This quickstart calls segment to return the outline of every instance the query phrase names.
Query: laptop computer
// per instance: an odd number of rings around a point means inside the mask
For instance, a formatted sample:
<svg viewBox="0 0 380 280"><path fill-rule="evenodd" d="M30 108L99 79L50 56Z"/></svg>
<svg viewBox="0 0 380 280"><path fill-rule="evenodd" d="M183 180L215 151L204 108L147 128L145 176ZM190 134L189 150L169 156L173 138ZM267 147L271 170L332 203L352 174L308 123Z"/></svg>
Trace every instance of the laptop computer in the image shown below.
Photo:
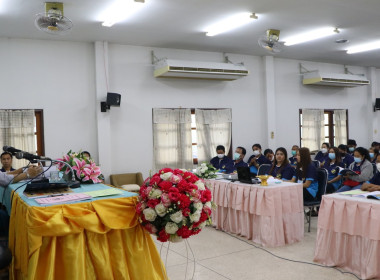
<svg viewBox="0 0 380 280"><path fill-rule="evenodd" d="M250 167L237 167L238 179L241 183L254 184L258 183L256 181L251 179Z"/></svg>

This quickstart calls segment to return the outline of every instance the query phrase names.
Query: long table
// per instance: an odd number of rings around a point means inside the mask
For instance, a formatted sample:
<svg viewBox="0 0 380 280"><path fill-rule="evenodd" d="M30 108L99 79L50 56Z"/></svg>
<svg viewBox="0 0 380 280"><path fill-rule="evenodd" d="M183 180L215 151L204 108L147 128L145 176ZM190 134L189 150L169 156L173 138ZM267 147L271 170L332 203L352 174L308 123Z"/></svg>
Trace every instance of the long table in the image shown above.
<svg viewBox="0 0 380 280"><path fill-rule="evenodd" d="M269 247L276 247L294 243L302 240L304 236L304 221L302 184L284 182L267 186L253 185L223 180L208 180L213 189L213 201L217 205L212 214L213 222L217 229L241 235L254 242Z"/></svg>
<svg viewBox="0 0 380 280"><path fill-rule="evenodd" d="M137 198L136 194L123 191L120 195L92 199L91 201L84 201L67 204L47 206L39 206L33 199L29 199L22 194L25 187L18 188L20 184L9 185L5 192L5 200L7 208L11 215L9 237L9 246L12 252L13 256L10 272L10 279L49 279L53 280L68 279L72 280L95 279L166 279L166 272L151 236L140 225L135 210ZM110 187L100 184L94 185L83 185L74 192L82 192L103 189ZM10 199L12 192L17 189L12 198L12 205L10 205ZM3 196L4 189L0 187L0 197Z"/></svg>
<svg viewBox="0 0 380 280"><path fill-rule="evenodd" d="M380 278L380 201L364 198L350 197L346 195L337 194L323 196L318 219L318 228L314 261L325 265L341 267L358 275L363 279Z"/></svg>

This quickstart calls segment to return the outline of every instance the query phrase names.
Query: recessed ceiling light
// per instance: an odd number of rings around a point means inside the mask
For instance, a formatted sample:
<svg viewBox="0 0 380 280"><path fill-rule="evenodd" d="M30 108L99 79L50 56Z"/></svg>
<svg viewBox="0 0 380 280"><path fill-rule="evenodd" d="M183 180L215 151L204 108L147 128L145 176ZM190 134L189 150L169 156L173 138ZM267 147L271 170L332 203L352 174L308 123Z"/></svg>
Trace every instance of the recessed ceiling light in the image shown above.
<svg viewBox="0 0 380 280"><path fill-rule="evenodd" d="M346 39L337 39L339 40L335 40L335 43L342 44L347 43L350 41Z"/></svg>
<svg viewBox="0 0 380 280"><path fill-rule="evenodd" d="M254 19L258 19L258 16L254 13L245 12L243 13L239 13L232 16L227 17L224 19L206 28L206 35L209 36L214 36L237 28L247 24L253 22Z"/></svg>
<svg viewBox="0 0 380 280"><path fill-rule="evenodd" d="M329 27L327 28L323 28L309 31L295 36L289 37L284 39L286 47L287 46L289 46L306 42L322 38L336 34L340 32L337 28Z"/></svg>
<svg viewBox="0 0 380 280"><path fill-rule="evenodd" d="M100 17L100 19L103 23L102 24L103 26L110 27L114 25L114 24L122 21L134 14L142 8L144 7L143 3L146 1L140 0L116 0L110 5Z"/></svg>
<svg viewBox="0 0 380 280"><path fill-rule="evenodd" d="M360 45L347 49L347 54L351 54L368 51L379 49L380 49L380 41L376 41L369 43Z"/></svg>

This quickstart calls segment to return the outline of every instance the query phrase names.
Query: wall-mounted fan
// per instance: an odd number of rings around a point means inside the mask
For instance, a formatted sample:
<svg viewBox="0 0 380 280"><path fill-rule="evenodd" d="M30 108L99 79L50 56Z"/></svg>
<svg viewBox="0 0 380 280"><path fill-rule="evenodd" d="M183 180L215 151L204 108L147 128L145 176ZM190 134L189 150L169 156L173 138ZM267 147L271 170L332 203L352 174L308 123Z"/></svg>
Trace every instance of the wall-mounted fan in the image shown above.
<svg viewBox="0 0 380 280"><path fill-rule="evenodd" d="M264 36L260 37L258 41L259 45L271 53L278 53L282 51L284 47L284 42L280 42L279 40L280 30L272 29L268 29L267 32L266 36Z"/></svg>
<svg viewBox="0 0 380 280"><path fill-rule="evenodd" d="M38 29L51 34L61 35L65 34L69 32L73 26L72 21L63 15L63 3L53 2L45 2L45 13L41 13L36 15L35 24Z"/></svg>

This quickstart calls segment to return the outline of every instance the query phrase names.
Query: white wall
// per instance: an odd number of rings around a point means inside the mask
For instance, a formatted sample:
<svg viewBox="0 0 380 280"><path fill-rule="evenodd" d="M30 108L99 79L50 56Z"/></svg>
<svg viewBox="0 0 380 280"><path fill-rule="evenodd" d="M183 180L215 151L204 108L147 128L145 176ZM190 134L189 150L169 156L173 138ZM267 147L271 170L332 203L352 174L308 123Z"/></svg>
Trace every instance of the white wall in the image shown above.
<svg viewBox="0 0 380 280"><path fill-rule="evenodd" d="M97 148L95 110L95 92L94 57L93 44L55 41L31 40L0 38L0 91L1 109L44 109L45 155L55 158L60 157L70 149L76 150L85 149L94 153L95 159Z"/></svg>

